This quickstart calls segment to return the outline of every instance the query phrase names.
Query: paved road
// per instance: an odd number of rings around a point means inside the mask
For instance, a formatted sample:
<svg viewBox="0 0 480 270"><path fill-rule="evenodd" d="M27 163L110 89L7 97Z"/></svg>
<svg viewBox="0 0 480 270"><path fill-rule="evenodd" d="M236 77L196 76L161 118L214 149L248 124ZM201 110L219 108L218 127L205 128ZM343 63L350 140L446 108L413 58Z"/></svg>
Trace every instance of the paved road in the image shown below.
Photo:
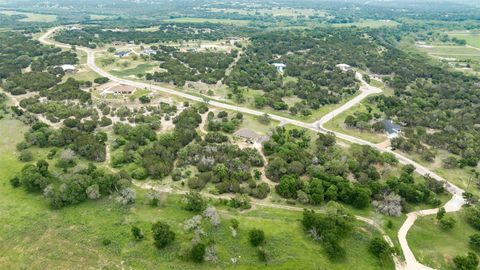
<svg viewBox="0 0 480 270"><path fill-rule="evenodd" d="M425 176L428 175L439 181L446 183L447 190L454 195L452 198L445 206L447 212L451 212L458 211L465 202L462 196L463 190L447 181L427 168L408 158L402 155L369 142L352 136L326 129L323 125L331 120L336 116L352 107L371 94L380 93L381 89L371 86L363 80L361 75L357 72L356 77L361 83L361 94L357 96L345 104L327 114L319 120L313 123L308 123L272 114L268 114L271 119L279 121L284 124L291 124L318 132L325 133L333 133L337 137L350 142L364 145L368 145L383 152L391 153L397 157L402 164L412 164L418 173ZM199 102L205 102L203 98L163 87L124 79L114 76L98 67L95 63L95 51L87 48L78 47L76 48L87 53L87 65L95 72L115 82L119 83L161 92ZM398 232L398 236L402 250L405 255L405 264L401 264L396 260L396 269L407 269L417 270L430 269L417 261L407 242L406 237L409 230L418 216L434 214L439 209L431 209L408 213L407 219ZM264 112L215 101L210 100L208 105L258 116L266 114ZM52 28L39 38L39 41L45 44L52 45L63 48L71 48L71 46L50 41L48 37L59 28Z"/></svg>
<svg viewBox="0 0 480 270"><path fill-rule="evenodd" d="M363 76L357 72L356 77L362 84L360 88L361 93L350 100L339 108L333 110L325 115L319 120L314 123L314 126L321 127L328 122L340 114L348 110L360 102L368 96L374 94L381 93L382 91L381 89L372 86L368 84L363 80Z"/></svg>

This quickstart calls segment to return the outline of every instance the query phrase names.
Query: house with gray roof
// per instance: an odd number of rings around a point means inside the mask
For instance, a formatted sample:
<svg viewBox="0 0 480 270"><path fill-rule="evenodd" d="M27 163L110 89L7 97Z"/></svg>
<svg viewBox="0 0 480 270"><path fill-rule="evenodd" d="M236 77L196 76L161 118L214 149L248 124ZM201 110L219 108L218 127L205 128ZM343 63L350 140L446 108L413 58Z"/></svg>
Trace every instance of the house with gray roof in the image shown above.
<svg viewBox="0 0 480 270"><path fill-rule="evenodd" d="M387 134L388 138L392 139L398 137L399 134L401 130L401 126L397 124L393 123L393 121L391 120L384 120L383 122L385 130Z"/></svg>
<svg viewBox="0 0 480 270"><path fill-rule="evenodd" d="M257 143L262 143L268 140L269 140L270 137L266 135L262 135L258 134L252 130L247 128L241 128L234 133L234 135L243 139L247 142L252 143L250 144Z"/></svg>

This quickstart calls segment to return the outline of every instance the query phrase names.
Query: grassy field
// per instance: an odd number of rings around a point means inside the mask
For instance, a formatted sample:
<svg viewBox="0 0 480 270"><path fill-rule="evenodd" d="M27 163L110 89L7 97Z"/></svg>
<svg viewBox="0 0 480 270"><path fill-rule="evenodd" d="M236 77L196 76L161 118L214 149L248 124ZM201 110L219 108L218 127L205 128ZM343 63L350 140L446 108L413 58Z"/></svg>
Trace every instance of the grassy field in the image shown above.
<svg viewBox="0 0 480 270"><path fill-rule="evenodd" d="M10 16L15 15L24 15L28 17L24 18L19 21L28 22L52 22L56 21L57 17L56 15L45 14L33 13L26 12L8 11L0 11L0 13L2 13Z"/></svg>
<svg viewBox="0 0 480 270"><path fill-rule="evenodd" d="M478 32L450 32L447 34L451 37L455 37L458 39L462 39L466 41L468 45L475 47L480 48L480 32L476 31Z"/></svg>
<svg viewBox="0 0 480 270"><path fill-rule="evenodd" d="M245 25L249 24L251 22L248 20L242 20L222 19L204 18L186 17L181 17L183 18L168 19L167 22L188 23L209 23L224 24Z"/></svg>
<svg viewBox="0 0 480 270"><path fill-rule="evenodd" d="M335 27L348 27L355 26L360 27L379 28L384 26L387 27L393 27L398 25L399 23L389 20L361 20L361 21L353 23L346 23L328 24Z"/></svg>
<svg viewBox="0 0 480 270"><path fill-rule="evenodd" d="M113 55L109 53L98 53L95 60L97 65L101 67L110 73L116 76L125 78L130 79L136 79L138 74L144 75L147 73L159 70L159 64L155 62L151 62L143 60L143 59L132 54L131 56L123 58L119 58L113 57Z"/></svg>
<svg viewBox="0 0 480 270"><path fill-rule="evenodd" d="M476 55L480 55L480 51L476 49L467 47L465 46L432 46L434 45L427 47L420 47L420 50L424 51L430 54L437 55L453 56L464 55L470 55L474 56Z"/></svg>
<svg viewBox="0 0 480 270"><path fill-rule="evenodd" d="M452 269L452 260L455 255L465 255L468 251L472 251L468 245L468 237L473 234L478 232L464 221L463 212L447 213L446 217L452 217L457 221L454 227L451 231L443 231L438 225L434 215L430 216L422 217L417 220L407 236L409 244L416 257L420 262L436 269Z"/></svg>
<svg viewBox="0 0 480 270"><path fill-rule="evenodd" d="M139 64L133 67L124 69L122 70L116 70L114 69L110 71L113 75L117 76L126 77L132 76L136 76L140 74L144 75L148 72L151 72L154 68L158 66L158 65L150 63L139 63Z"/></svg>
<svg viewBox="0 0 480 270"><path fill-rule="evenodd" d="M0 169L0 217L2 221L0 228L0 266L5 269L115 269L119 268L130 269L288 269L296 268L313 269L320 265L326 269L394 269L391 260L380 262L367 251L367 242L378 233L362 223L356 223L355 233L343 243L346 248L347 256L345 260L334 262L327 260L320 245L306 236L300 224L301 213L265 208L239 213L219 206L222 224L216 229L206 227L208 238L215 241L219 260L217 264L207 262L200 265L191 263L181 257L182 251L189 247L192 234L185 232L182 228L181 223L192 217L192 213L182 210L177 196L169 196L160 207L151 207L146 205L144 190L137 189L137 203L129 208L120 207L112 198L104 198L98 201L92 201L58 210L51 210L40 194L29 194L21 189L13 189L7 181L24 165L16 160L15 151L15 144L19 142L27 128L17 120L0 120L0 129L16 136L3 136L0 140L0 158L2 162ZM171 225L177 236L174 244L161 251L153 247L150 231L151 223L161 220ZM270 253L271 258L268 264L259 263L255 249L248 244L247 231L252 228L262 228L266 233L266 248ZM146 232L146 240L139 242L133 240L130 234L131 225L137 225ZM234 216L241 222L237 238L231 238L228 220ZM231 263L232 256L240 259L236 266ZM107 240L112 242L107 245L103 243Z"/></svg>
<svg viewBox="0 0 480 270"><path fill-rule="evenodd" d="M460 71L465 72L472 75L478 75L480 71L480 49L471 48L471 47L455 45L444 43L438 43L426 45L421 45L411 46L407 45L407 42L403 42L403 47L410 51L414 51L415 50L420 51L433 58L434 59L438 60L437 63L443 63L446 68L453 68ZM473 42L474 40L469 41Z"/></svg>

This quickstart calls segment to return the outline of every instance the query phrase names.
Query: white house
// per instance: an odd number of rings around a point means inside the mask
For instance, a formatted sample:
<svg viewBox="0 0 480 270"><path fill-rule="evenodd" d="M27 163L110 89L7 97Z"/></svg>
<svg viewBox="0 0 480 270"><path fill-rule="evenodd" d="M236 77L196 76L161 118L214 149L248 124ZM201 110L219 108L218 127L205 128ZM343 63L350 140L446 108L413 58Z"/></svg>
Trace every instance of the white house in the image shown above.
<svg viewBox="0 0 480 270"><path fill-rule="evenodd" d="M61 65L60 68L63 68L61 69L65 72L72 72L72 73L76 71L76 67L74 65L68 64L63 64L65 65Z"/></svg>
<svg viewBox="0 0 480 270"><path fill-rule="evenodd" d="M278 72L283 73L284 69L286 66L285 64L281 63L272 63L273 66L276 67L276 68Z"/></svg>
<svg viewBox="0 0 480 270"><path fill-rule="evenodd" d="M145 55L156 55L157 53L157 51L151 49L147 49L143 51L142 54Z"/></svg>

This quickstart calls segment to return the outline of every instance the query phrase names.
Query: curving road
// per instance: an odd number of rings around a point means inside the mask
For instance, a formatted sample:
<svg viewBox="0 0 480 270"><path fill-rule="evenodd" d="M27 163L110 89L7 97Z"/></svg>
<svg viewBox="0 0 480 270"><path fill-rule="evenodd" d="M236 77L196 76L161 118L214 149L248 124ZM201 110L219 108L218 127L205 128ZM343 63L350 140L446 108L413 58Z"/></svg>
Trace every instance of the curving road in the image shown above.
<svg viewBox="0 0 480 270"><path fill-rule="evenodd" d="M382 92L382 90L372 86L364 81L361 74L357 73L356 78L360 81L362 85L360 89L361 94L334 110L333 110L314 123L307 123L273 114L268 114L271 119L276 120L284 124L291 124L300 127L323 133L332 133L337 137L355 144L368 145L383 152L387 152L395 155L401 164L411 164L416 168L416 172L424 176L428 175L439 181L444 182L448 191L453 195L451 200L445 204L445 208L447 212L459 211L465 202L462 196L464 191L458 187L446 181L441 177L427 168L408 158L402 155L369 142L352 136L330 130L325 128L324 124L331 120L336 116L357 104L369 95ZM405 257L405 264L398 262L398 258L394 257L396 269L418 270L431 269L417 261L407 242L406 237L409 230L414 223L417 217L434 214L438 211L438 208L433 209L423 210L409 213L406 220L399 230L398 235L401 248ZM87 64L89 68L100 75L108 78L112 81L119 83L161 92L191 100L199 102L206 102L203 98L174 90L169 88L123 79L115 76L99 68L95 63L95 50L81 47L76 48L87 53ZM258 116L266 114L260 111L224 103L219 101L209 100L209 105L221 108L235 111ZM61 27L50 29L43 35L38 40L45 44L70 49L72 46L55 42L49 40L49 36ZM375 222L369 219L361 217L356 217L371 224L381 229ZM393 244L390 238L384 234L385 239L392 245ZM256 204L260 205L262 203L258 202Z"/></svg>

